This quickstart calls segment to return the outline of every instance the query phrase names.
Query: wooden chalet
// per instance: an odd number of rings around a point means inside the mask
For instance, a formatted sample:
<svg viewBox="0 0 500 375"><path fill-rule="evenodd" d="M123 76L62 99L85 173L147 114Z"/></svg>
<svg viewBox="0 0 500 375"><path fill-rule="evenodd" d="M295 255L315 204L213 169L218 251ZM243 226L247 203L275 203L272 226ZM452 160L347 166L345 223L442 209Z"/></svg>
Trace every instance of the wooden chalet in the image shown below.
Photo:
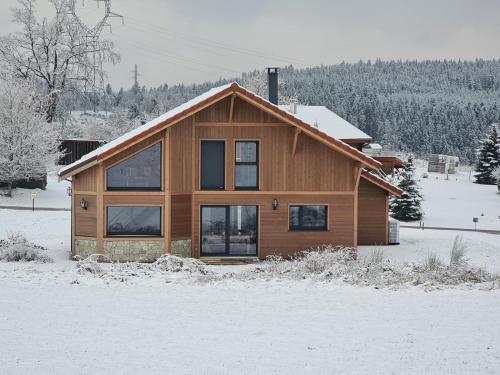
<svg viewBox="0 0 500 375"><path fill-rule="evenodd" d="M352 146L276 104L278 96L270 95L271 103L233 82L211 90L99 148L60 170L60 179L70 179L72 183L72 254L84 257L93 253L101 253L117 261L152 261L164 253L207 259L234 258L264 258L269 255L291 255L311 247L329 244L355 247L359 244L388 244L388 200L390 194L400 195L400 191L376 174L382 164Z"/></svg>

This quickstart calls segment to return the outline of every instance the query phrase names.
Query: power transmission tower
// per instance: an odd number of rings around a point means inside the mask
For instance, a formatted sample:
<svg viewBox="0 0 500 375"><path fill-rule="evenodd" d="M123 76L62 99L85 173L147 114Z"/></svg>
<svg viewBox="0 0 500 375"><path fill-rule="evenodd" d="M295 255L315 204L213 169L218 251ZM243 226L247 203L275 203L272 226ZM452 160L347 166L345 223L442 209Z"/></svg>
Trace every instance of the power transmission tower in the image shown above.
<svg viewBox="0 0 500 375"><path fill-rule="evenodd" d="M139 87L138 78L140 76L142 76L142 74L139 74L138 71L138 65L136 64L134 64L134 70L133 70L130 72L134 75L131 77L134 81L134 86Z"/></svg>
<svg viewBox="0 0 500 375"><path fill-rule="evenodd" d="M97 91L104 91L104 76L102 73L103 58L102 53L102 44L100 40L101 33L104 27L109 27L112 33L111 24L108 22L109 18L121 18L124 24L124 17L116 13L111 10L111 0L95 0L99 9L99 3L104 3L104 16L93 26L89 27L78 17L76 10L76 4L77 0L67 0L65 10L74 24L78 26L82 31L82 42L85 46L86 54L91 55L92 65L85 67L83 74L85 78L84 85L84 93L88 90L87 85L91 84L93 111L96 112Z"/></svg>

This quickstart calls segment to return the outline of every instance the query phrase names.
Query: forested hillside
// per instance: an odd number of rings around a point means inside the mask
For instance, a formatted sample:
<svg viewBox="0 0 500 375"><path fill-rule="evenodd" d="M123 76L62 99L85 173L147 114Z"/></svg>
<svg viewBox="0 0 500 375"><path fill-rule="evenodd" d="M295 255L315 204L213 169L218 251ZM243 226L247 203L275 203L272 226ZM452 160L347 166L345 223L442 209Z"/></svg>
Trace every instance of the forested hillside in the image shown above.
<svg viewBox="0 0 500 375"><path fill-rule="evenodd" d="M293 97L303 104L326 106L373 136L374 140L396 150L410 151L423 155L431 152L457 155L468 161L475 160L475 150L483 132L490 124L500 120L500 60L477 60L472 62L464 61L417 61L364 62L298 69L291 66L280 69L280 101L285 102ZM106 93L97 106L102 109L113 110L121 107L128 112L131 118L150 118L171 108L215 86L234 80L262 95L266 95L265 75L263 71L255 71L238 78L190 86L180 85L170 86L166 85L151 89L135 86L128 90L113 90L108 86ZM79 104L71 104L72 110L83 105L80 100Z"/></svg>

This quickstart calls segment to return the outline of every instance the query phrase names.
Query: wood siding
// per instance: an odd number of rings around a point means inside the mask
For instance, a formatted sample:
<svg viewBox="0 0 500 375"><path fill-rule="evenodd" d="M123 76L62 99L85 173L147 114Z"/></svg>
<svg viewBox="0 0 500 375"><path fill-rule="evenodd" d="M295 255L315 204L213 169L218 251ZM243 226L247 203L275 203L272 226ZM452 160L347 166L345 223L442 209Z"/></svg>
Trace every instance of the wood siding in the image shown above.
<svg viewBox="0 0 500 375"><path fill-rule="evenodd" d="M234 176L235 140L260 140L260 168L259 172L260 190L265 191L352 191L354 187L354 162L345 156L329 148L323 144L303 134L298 135L295 157L292 155L295 133L295 129L287 124L243 126L233 126L229 124L220 126L196 126L195 187L199 191L200 160L200 141L209 139L220 140L226 140L226 190L234 190Z"/></svg>
<svg viewBox="0 0 500 375"><path fill-rule="evenodd" d="M193 216L194 220L193 231L193 256L199 257L200 251L200 205L255 205L259 206L258 254L260 259L264 259L269 255L280 255L287 256L314 247L329 244L350 246L354 245L354 194L334 195L321 195L317 196L298 194L291 195L257 194L247 193L249 194L195 194ZM289 231L289 205L300 205L302 204L323 204L328 205L328 231ZM279 203L278 209L273 211L272 204L273 198L277 198Z"/></svg>
<svg viewBox="0 0 500 375"><path fill-rule="evenodd" d="M192 175L193 157L192 153L193 131L193 121L191 117L173 125L170 129L170 161L171 189L172 193L192 193Z"/></svg>
<svg viewBox="0 0 500 375"><path fill-rule="evenodd" d="M171 224L171 238L173 241L183 239L191 239L192 217L191 219L192 210L191 206L192 196L191 194L181 195L171 195L171 215L172 219Z"/></svg>
<svg viewBox="0 0 500 375"><path fill-rule="evenodd" d="M280 122L280 120L264 111L256 107L244 100L236 96L234 99L233 116L233 122L252 123L275 123ZM229 118L231 103L231 97L228 97L199 112L195 116L195 122L213 122L217 123L224 122L229 122Z"/></svg>
<svg viewBox="0 0 500 375"><path fill-rule="evenodd" d="M97 237L97 201L95 195L89 195L75 194L74 197L75 206L74 209L75 231L74 235L78 236L93 237ZM79 204L82 198L87 202L87 209L82 209Z"/></svg>
<svg viewBox="0 0 500 375"><path fill-rule="evenodd" d="M104 205L139 205L143 204L147 206L153 205L162 206L164 205L164 194L159 194L130 193L126 194L105 194L103 199Z"/></svg>
<svg viewBox="0 0 500 375"><path fill-rule="evenodd" d="M363 179L359 183L358 208L358 245L385 245L388 241L388 217L387 192L379 187Z"/></svg>
<svg viewBox="0 0 500 375"><path fill-rule="evenodd" d="M97 182L96 177L97 169L96 167L92 167L72 177L72 187L73 191L78 192L97 192Z"/></svg>

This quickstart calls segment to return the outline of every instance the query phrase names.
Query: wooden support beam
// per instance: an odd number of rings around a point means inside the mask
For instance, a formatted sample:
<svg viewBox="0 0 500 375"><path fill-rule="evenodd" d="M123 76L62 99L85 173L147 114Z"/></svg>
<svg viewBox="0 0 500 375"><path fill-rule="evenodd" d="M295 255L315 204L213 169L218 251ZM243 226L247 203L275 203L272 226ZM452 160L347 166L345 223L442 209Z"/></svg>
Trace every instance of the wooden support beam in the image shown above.
<svg viewBox="0 0 500 375"><path fill-rule="evenodd" d="M164 144L164 170L165 174L164 181L164 216L164 232L165 250L164 248L165 253L170 253L171 235L171 178L171 158L170 135L170 128L165 129Z"/></svg>
<svg viewBox="0 0 500 375"><path fill-rule="evenodd" d="M361 163L355 163L354 171L354 175L355 181L354 191L357 192L359 185L361 174L363 169Z"/></svg>
<svg viewBox="0 0 500 375"><path fill-rule="evenodd" d="M104 172L103 163L98 164L96 173L97 173L96 179L97 191L96 199L97 211L97 218L96 222L97 226L97 251L100 255L104 253L104 248L103 244L105 231L104 228L105 227L104 216L103 191L104 193Z"/></svg>
<svg viewBox="0 0 500 375"><path fill-rule="evenodd" d="M234 106L234 101L236 96L234 93L231 97L230 104L229 118L228 122L233 122Z"/></svg>
<svg viewBox="0 0 500 375"><path fill-rule="evenodd" d="M358 241L358 209L359 189L359 185L361 174L363 169L361 163L355 163L354 170L355 177L354 192L354 210L353 214L354 220L353 218L354 230L354 247L358 248L357 247ZM357 249L356 252L357 254Z"/></svg>
<svg viewBox="0 0 500 375"><path fill-rule="evenodd" d="M298 140L298 137L301 132L301 129L297 128L295 128L295 132L294 137L292 151L292 156L294 157L296 153Z"/></svg>

